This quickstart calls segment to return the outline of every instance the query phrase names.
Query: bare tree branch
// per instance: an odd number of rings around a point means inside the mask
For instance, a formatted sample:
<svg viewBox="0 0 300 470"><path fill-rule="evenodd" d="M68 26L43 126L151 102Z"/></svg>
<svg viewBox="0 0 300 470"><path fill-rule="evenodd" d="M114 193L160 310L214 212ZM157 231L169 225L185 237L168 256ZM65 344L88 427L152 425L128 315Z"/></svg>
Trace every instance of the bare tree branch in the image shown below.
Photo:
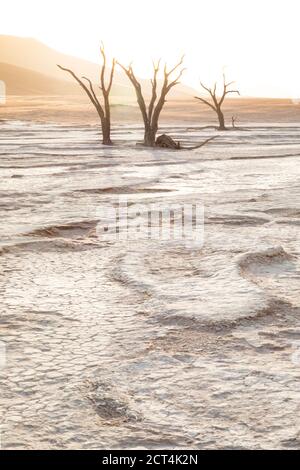
<svg viewBox="0 0 300 470"><path fill-rule="evenodd" d="M91 81L90 79L86 77L82 77L83 80L86 80L89 84L90 90L92 94L95 101L100 108L102 108L96 95Z"/></svg>
<svg viewBox="0 0 300 470"><path fill-rule="evenodd" d="M68 69L62 66L57 64L57 67L64 71L68 73L76 80L86 93L96 108L98 108L97 107L99 103L97 99L96 100L93 94L74 72L70 69Z"/></svg>
<svg viewBox="0 0 300 470"><path fill-rule="evenodd" d="M184 68L183 68L178 75L177 78L170 83L167 88L167 93L175 86L180 83L180 79L182 76L182 75L186 69Z"/></svg>
<svg viewBox="0 0 300 470"><path fill-rule="evenodd" d="M239 95L240 95L240 92L237 90L226 90L223 94L219 102L220 107L223 103L225 99L228 94L235 93Z"/></svg>
<svg viewBox="0 0 300 470"><path fill-rule="evenodd" d="M156 135L158 128L158 123L160 114L166 101L166 96L173 87L178 84L184 70L183 68L174 80L170 82L169 79L172 74L183 64L184 55L180 60L172 69L168 70L167 65L164 65L164 77L161 88L159 98L157 90L158 82L158 74L160 70L161 59L155 64L153 61L153 77L151 80L152 91L148 109L147 107L140 83L136 77L131 64L127 67L126 67L118 62L117 63L124 71L131 82L135 90L139 107L143 118L145 132L144 135L144 145L154 147Z"/></svg>
<svg viewBox="0 0 300 470"><path fill-rule="evenodd" d="M101 43L100 50L100 54L101 52L103 63L102 61L101 76L100 75L101 83L101 88L103 92L104 95L107 91L105 87L105 77L106 61L106 57L103 43Z"/></svg>
<svg viewBox="0 0 300 470"><path fill-rule="evenodd" d="M141 86L137 79L136 79L131 63L127 68L118 62L117 63L124 71L128 77L134 87L136 93L137 99L143 119L145 129L149 126L149 122L146 104L142 93Z"/></svg>
<svg viewBox="0 0 300 470"><path fill-rule="evenodd" d="M178 84L178 82L182 75L185 69L182 69L176 79L169 83L169 79L170 75L174 72L181 66L183 62L184 57L183 55L179 62L169 71L167 69L166 63L164 69L164 79L161 91L160 97L154 110L152 119L151 126L155 133L156 134L158 127L158 122L160 114L166 101L166 97L169 92L171 88Z"/></svg>
<svg viewBox="0 0 300 470"><path fill-rule="evenodd" d="M152 95L148 110L148 120L151 121L152 117L153 110L157 97L157 77L158 71L159 73L161 59L160 58L156 65L153 61L153 63L154 75L152 81L151 79L152 89Z"/></svg>
<svg viewBox="0 0 300 470"><path fill-rule="evenodd" d="M107 93L109 94L111 90L113 82L114 73L115 71L116 60L117 59L113 58L111 71L110 76L109 84L107 89Z"/></svg>
<svg viewBox="0 0 300 470"><path fill-rule="evenodd" d="M216 111L216 108L210 103L204 99L200 97L195 96L194 98L199 100L203 103L210 107L215 111Z"/></svg>
<svg viewBox="0 0 300 470"><path fill-rule="evenodd" d="M85 92L96 109L100 118L101 122L102 131L103 139L103 143L109 145L111 144L110 131L111 124L110 117L110 109L109 96L112 86L114 75L116 61L113 58L109 81L106 89L105 82L106 60L106 56L103 43L102 42L100 49L102 57L102 65L100 79L100 90L101 88L104 104L104 106L102 106L96 94L91 80L85 76L81 79L70 69L64 67L60 65L57 65L60 69L70 74L77 82ZM82 81L85 80L88 84L88 86Z"/></svg>
<svg viewBox="0 0 300 470"><path fill-rule="evenodd" d="M201 82L200 83L201 87L205 90L211 95L212 93L211 89L206 86Z"/></svg>
<svg viewBox="0 0 300 470"><path fill-rule="evenodd" d="M179 62L169 71L167 71L167 66L165 63L165 73L167 76L168 77L174 73L183 63L185 55L182 55L182 56Z"/></svg>

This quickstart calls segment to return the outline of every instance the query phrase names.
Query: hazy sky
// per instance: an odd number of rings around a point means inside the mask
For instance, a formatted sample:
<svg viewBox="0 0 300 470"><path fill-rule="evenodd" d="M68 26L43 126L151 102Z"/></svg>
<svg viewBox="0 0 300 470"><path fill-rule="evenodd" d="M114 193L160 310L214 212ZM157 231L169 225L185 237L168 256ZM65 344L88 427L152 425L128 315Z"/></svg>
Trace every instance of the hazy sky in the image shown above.
<svg viewBox="0 0 300 470"><path fill-rule="evenodd" d="M171 63L185 52L188 70L184 76L183 81L197 88L200 77L208 83L221 75L224 68L229 79L235 79L243 95L291 97L300 97L300 0L119 0L1 0L0 9L0 34L6 34L34 37L59 50L78 56L97 61L99 41L103 40L109 53L117 56L120 61L128 62L133 60L140 75L148 76L152 58L164 57Z"/></svg>

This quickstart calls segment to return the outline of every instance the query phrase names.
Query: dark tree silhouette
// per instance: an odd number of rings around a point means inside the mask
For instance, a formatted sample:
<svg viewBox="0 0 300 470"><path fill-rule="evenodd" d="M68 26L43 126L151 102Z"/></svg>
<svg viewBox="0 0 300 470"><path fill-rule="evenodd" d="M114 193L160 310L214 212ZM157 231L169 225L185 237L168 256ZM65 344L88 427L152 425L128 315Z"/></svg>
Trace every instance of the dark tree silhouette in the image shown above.
<svg viewBox="0 0 300 470"><path fill-rule="evenodd" d="M106 56L103 44L102 43L100 50L102 57L102 65L100 77L100 89L102 93L103 101L102 105L95 92L93 85L90 79L86 77L81 77L81 79L71 70L64 67L60 65L57 65L60 69L70 74L74 78L87 94L90 100L96 109L101 121L102 135L102 143L106 145L112 145L111 136L110 138L111 128L111 120L109 96L112 87L115 68L116 61L113 59L109 78L107 87L105 82L106 62ZM87 85L83 82L86 81Z"/></svg>
<svg viewBox="0 0 300 470"><path fill-rule="evenodd" d="M223 75L223 91L220 97L217 96L217 83L215 83L214 87L210 88L206 87L203 83L200 83L203 89L208 92L210 101L207 100L201 97L195 96L196 100L197 99L215 111L218 117L219 125L219 130L226 130L224 114L222 110L222 106L225 99L228 94L236 93L240 95L239 90L232 90L228 88L235 82L226 83L225 75Z"/></svg>
<svg viewBox="0 0 300 470"><path fill-rule="evenodd" d="M132 65L126 67L119 63L118 64L124 71L131 82L136 92L137 100L142 116L144 124L144 146L153 147L155 146L156 135L158 130L158 123L160 114L166 101L166 96L173 87L178 84L181 77L185 69L181 69L175 79L171 81L170 80L171 75L179 69L183 63L184 55L179 62L172 69L168 70L166 64L164 67L164 77L160 92L160 95L157 90L158 84L157 78L160 68L160 60L155 64L153 62L153 79L151 80L152 90L151 98L147 110L147 106L142 91L141 85L137 79L133 70Z"/></svg>
<svg viewBox="0 0 300 470"><path fill-rule="evenodd" d="M236 128L236 123L238 119L237 116L232 116L232 127L233 129Z"/></svg>

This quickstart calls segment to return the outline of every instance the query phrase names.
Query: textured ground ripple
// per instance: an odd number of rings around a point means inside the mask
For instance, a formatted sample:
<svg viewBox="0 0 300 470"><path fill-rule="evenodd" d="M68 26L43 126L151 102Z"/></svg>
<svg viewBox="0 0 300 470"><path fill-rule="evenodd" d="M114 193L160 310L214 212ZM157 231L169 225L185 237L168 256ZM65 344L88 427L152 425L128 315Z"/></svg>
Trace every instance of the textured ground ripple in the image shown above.
<svg viewBox="0 0 300 470"><path fill-rule="evenodd" d="M98 132L91 128L4 122L0 125L0 204L1 220L0 287L1 301L0 324L1 341L6 345L7 364L0 372L1 443L3 449L107 448L300 448L299 397L300 360L299 233L300 200L299 179L300 132L297 127L261 127L223 134L209 146L194 152L151 151L134 146L141 130L133 127L124 142L124 128L117 128L115 138L120 144L108 149L98 144ZM98 210L115 202L120 195L126 195L131 205L151 201L204 203L205 207L205 242L203 247L176 241L105 242L96 236ZM175 138L198 142L215 131L171 128Z"/></svg>

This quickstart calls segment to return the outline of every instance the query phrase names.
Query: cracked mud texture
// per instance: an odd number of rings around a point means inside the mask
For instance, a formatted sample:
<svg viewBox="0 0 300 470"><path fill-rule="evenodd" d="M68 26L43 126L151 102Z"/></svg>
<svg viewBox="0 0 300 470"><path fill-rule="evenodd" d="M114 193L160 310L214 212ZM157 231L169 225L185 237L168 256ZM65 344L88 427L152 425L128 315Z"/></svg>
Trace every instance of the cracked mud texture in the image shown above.
<svg viewBox="0 0 300 470"><path fill-rule="evenodd" d="M300 186L300 129L292 126L248 128L247 132L224 133L210 145L194 152L152 151L131 145L139 136L139 128L129 129L127 141L108 149L99 144L99 137L92 127L62 126L5 121L1 123L0 205L1 219L0 287L1 301L0 326L1 340L6 349L6 365L0 370L1 440L3 449L195 448L200 449L295 449L300 447L299 390L300 366L300 264L299 260ZM132 208L143 202L202 203L205 207L205 241L203 247L174 240L105 241L96 236L100 209L115 204L120 195L125 195ZM197 142L210 136L211 132L182 127L171 129L177 140ZM124 127L116 131L115 140L124 139Z"/></svg>

